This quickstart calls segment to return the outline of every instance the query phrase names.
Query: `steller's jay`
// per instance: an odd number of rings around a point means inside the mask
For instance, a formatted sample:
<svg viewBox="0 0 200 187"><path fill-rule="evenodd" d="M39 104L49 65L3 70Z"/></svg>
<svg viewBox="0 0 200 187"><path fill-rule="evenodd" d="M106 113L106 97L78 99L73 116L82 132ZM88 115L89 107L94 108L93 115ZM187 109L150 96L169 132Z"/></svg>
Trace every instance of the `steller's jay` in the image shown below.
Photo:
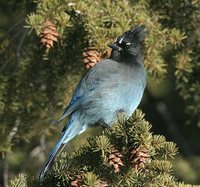
<svg viewBox="0 0 200 187"><path fill-rule="evenodd" d="M143 65L141 54L140 43L145 40L146 33L144 25L137 26L118 37L115 43L108 45L112 48L112 52L110 58L101 61L91 68L78 84L73 94L71 101L58 122L62 121L65 117L69 116L69 120L63 130L61 137L50 154L40 174L40 179L41 181L51 166L55 158L63 149L68 142L77 135L85 131L93 124L100 124L107 127L111 126L111 124L117 120L117 112L123 111L129 117L135 110L141 101L146 84L146 72Z"/></svg>

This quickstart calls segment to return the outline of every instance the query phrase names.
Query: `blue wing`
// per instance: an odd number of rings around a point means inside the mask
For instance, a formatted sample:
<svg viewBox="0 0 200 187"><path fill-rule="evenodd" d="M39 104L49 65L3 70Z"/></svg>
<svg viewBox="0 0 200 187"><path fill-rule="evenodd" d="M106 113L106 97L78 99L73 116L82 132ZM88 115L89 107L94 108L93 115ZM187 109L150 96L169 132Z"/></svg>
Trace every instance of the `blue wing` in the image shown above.
<svg viewBox="0 0 200 187"><path fill-rule="evenodd" d="M73 97L71 101L64 111L62 115L58 121L57 123L60 123L63 119L69 115L74 111L79 108L82 102L83 98L79 97L74 97L74 99Z"/></svg>
<svg viewBox="0 0 200 187"><path fill-rule="evenodd" d="M116 72L116 69L113 67L115 67L117 63L116 62L109 59L107 59L102 61L101 61L88 71L86 75L81 79L76 88L73 94L71 101L67 107L66 108L60 119L59 118L58 123L60 122L66 117L76 110L82 105L83 105L88 101L87 99L91 93L99 83L100 82L108 76L109 76L112 70ZM106 69L105 67L106 65Z"/></svg>

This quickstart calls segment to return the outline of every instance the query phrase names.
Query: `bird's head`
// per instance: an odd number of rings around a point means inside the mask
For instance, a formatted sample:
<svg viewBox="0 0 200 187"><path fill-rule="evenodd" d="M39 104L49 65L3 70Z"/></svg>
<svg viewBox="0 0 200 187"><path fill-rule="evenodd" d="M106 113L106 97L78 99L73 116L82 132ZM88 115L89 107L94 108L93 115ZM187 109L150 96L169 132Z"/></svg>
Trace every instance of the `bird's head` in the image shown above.
<svg viewBox="0 0 200 187"><path fill-rule="evenodd" d="M140 43L144 41L147 31L146 33L144 24L139 26L135 26L130 30L126 32L117 38L117 40L113 43L108 45L115 51L119 51L118 52L122 57L135 56L135 57L139 55L140 53Z"/></svg>

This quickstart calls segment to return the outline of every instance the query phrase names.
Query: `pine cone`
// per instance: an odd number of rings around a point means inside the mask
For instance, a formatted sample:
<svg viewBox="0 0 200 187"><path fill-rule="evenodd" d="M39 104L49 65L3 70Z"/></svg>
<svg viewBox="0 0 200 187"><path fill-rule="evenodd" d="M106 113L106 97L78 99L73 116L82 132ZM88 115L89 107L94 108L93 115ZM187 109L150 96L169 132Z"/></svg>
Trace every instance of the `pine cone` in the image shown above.
<svg viewBox="0 0 200 187"><path fill-rule="evenodd" d="M106 50L102 53L98 52L98 50L94 47L88 47L90 48L86 48L85 51L84 53L83 51L83 62L84 62L87 69L89 69L99 62L102 59L110 57L111 53L111 49L110 48Z"/></svg>
<svg viewBox="0 0 200 187"><path fill-rule="evenodd" d="M83 183L83 174L81 173L82 174L75 175L70 184L70 187L82 187Z"/></svg>
<svg viewBox="0 0 200 187"><path fill-rule="evenodd" d="M101 60L101 56L97 49L94 47L90 47L86 49L84 53L83 51L83 58L84 56L83 62L84 62L87 69L90 69L92 67Z"/></svg>
<svg viewBox="0 0 200 187"><path fill-rule="evenodd" d="M108 185L107 181L104 181L100 180L99 183L98 187L107 187Z"/></svg>
<svg viewBox="0 0 200 187"><path fill-rule="evenodd" d="M133 149L129 152L131 153L130 160L133 168L135 168L137 170L142 170L140 169L144 168L146 162L149 157L148 152L148 150L144 147L139 147L135 149Z"/></svg>
<svg viewBox="0 0 200 187"><path fill-rule="evenodd" d="M116 149L114 149L108 157L108 161L109 165L113 165L114 169L115 174L116 173L120 171L120 167L123 166L124 166L123 161L123 155Z"/></svg>
<svg viewBox="0 0 200 187"><path fill-rule="evenodd" d="M57 42L58 34L56 27L52 22L47 20L47 22L46 20L43 24L43 27L41 32L39 36L42 39L40 40L43 45L47 48L52 48L55 41L56 42Z"/></svg>

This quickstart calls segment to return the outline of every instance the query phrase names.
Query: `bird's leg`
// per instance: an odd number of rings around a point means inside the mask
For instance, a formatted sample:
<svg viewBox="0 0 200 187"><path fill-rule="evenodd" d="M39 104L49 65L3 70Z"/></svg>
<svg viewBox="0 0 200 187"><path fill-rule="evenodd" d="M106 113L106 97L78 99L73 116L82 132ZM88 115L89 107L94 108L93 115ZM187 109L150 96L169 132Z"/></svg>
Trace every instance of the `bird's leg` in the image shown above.
<svg viewBox="0 0 200 187"><path fill-rule="evenodd" d="M118 111L117 109L117 113L125 113L127 112L123 109L119 109Z"/></svg>
<svg viewBox="0 0 200 187"><path fill-rule="evenodd" d="M118 121L123 121L127 119L128 119L128 115L126 110L122 109L120 109L116 111L116 113Z"/></svg>
<svg viewBox="0 0 200 187"><path fill-rule="evenodd" d="M99 123L103 128L103 129L111 127L102 119L99 119L98 121L98 125Z"/></svg>
<svg viewBox="0 0 200 187"><path fill-rule="evenodd" d="M124 116L122 117L128 118L127 111L123 109L120 109L116 111L116 113L118 117L118 118Z"/></svg>

